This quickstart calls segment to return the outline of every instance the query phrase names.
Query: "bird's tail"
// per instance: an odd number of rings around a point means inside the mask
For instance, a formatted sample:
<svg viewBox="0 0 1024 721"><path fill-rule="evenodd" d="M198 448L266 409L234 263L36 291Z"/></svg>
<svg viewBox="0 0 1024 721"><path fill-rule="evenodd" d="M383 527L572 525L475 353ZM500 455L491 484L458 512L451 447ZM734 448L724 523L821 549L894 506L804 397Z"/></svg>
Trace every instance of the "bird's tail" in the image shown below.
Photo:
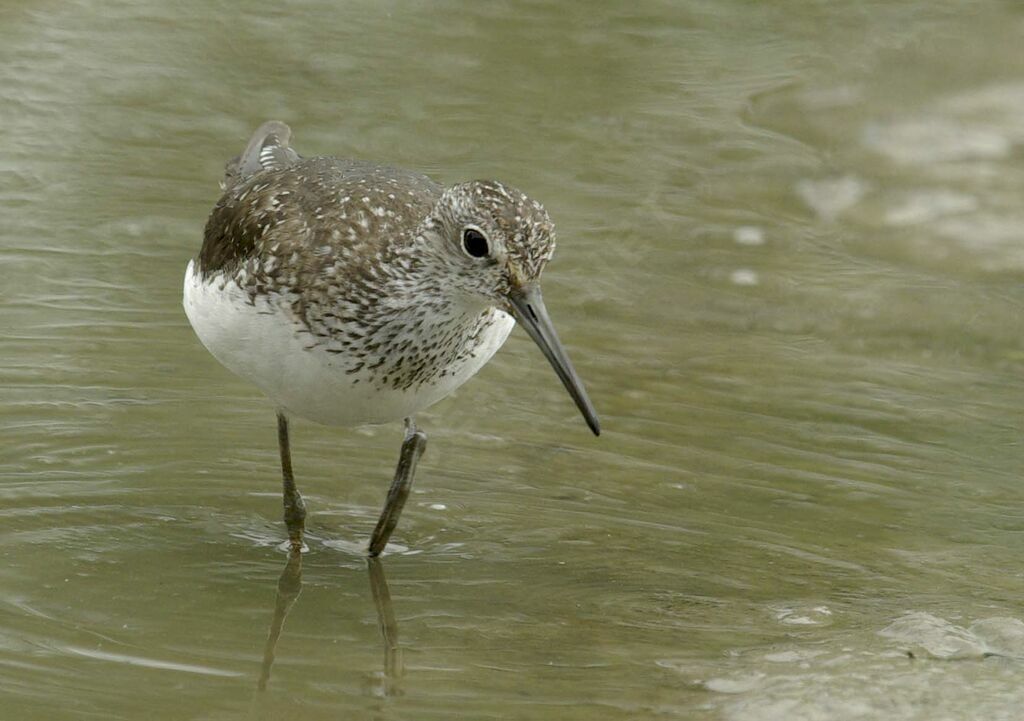
<svg viewBox="0 0 1024 721"><path fill-rule="evenodd" d="M255 131L242 154L228 162L225 169L225 175L222 185L227 188L259 172L286 168L296 163L301 159L297 152L290 146L291 129L285 123L271 120L264 123Z"/></svg>

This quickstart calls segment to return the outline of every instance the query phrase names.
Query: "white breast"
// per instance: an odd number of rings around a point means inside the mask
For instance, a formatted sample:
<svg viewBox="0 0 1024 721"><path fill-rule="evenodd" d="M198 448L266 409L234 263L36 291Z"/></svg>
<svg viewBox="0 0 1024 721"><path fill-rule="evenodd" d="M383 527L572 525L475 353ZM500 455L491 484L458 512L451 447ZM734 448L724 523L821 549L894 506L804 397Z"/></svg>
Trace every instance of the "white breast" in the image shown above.
<svg viewBox="0 0 1024 721"><path fill-rule="evenodd" d="M274 294L257 297L254 302L232 279L220 274L204 281L193 262L189 262L184 281L184 308L191 325L206 348L227 368L258 386L276 404L292 414L329 425L352 425L382 423L406 418L442 399L475 374L503 344L515 323L513 318L499 311L497 320L485 330L481 343L470 358L446 375L408 390L401 390L376 384L364 373L343 373L341 360L312 342L302 323L295 318L290 305Z"/></svg>

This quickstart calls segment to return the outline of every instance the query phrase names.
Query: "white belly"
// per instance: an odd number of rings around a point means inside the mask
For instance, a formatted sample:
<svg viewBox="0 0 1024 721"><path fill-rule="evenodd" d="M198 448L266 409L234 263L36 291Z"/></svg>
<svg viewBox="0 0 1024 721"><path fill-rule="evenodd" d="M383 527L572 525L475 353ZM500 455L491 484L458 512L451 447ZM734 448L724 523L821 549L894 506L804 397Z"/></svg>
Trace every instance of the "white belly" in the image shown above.
<svg viewBox="0 0 1024 721"><path fill-rule="evenodd" d="M317 422L332 425L357 425L389 422L409 417L445 397L476 373L503 344L515 323L513 318L503 313L485 332L482 343L470 358L447 375L406 390L375 384L361 373L347 374L338 369L338 360L320 346L309 347L309 337L303 333L288 304L273 295L250 303L248 295L232 280L222 275L204 281L191 261L184 278L184 310L199 339L215 358L230 370L254 383L274 402L288 412Z"/></svg>

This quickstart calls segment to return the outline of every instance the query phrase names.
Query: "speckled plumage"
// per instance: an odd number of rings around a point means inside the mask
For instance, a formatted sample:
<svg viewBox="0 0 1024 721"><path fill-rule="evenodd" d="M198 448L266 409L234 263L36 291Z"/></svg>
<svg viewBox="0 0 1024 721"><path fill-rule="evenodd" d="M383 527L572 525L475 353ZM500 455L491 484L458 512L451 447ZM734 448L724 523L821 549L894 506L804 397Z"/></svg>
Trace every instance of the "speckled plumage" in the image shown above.
<svg viewBox="0 0 1024 721"><path fill-rule="evenodd" d="M230 294L237 287L255 310L288 323L305 353L316 353L352 386L367 382L379 391L394 390L421 396L427 405L438 400L436 389L448 391L471 376L459 372L469 365L478 370L478 352L494 353L512 326L501 297L513 286L535 281L554 250L553 226L543 206L498 181L475 181L444 188L422 174L391 167L325 157L302 159L287 146L287 133L269 123L256 134L245 154L228 165L224 194L211 213L202 247L186 285L186 309L197 301L196 285ZM227 366L254 381L281 406L299 415L310 415L277 388L228 356L266 352L253 337L249 349L217 349L219 339L192 320L206 346ZM458 245L458 230L467 223L484 230L495 245L495 257L483 263L466 255ZM311 414L316 421L346 423L385 421L372 409L365 413ZM406 414L420 409L410 402L401 409ZM307 380L292 376L287 383L300 384Z"/></svg>
<svg viewBox="0 0 1024 721"><path fill-rule="evenodd" d="M595 434L600 431L596 413L550 322L537 281L554 248L554 228L542 205L498 181L474 181L445 188L421 174L392 167L328 157L302 158L290 145L290 128L273 120L258 128L243 153L227 164L222 196L209 217L201 250L186 269L183 300L186 313L201 342L226 367L257 385L278 406L278 437L282 468L284 516L293 553L301 550L306 510L292 473L287 417L295 414L321 423L345 425L405 420L406 434L388 497L369 544L370 556L384 550L403 507L427 436L414 425L414 414L451 393L476 373L503 344L517 319L544 353Z"/></svg>

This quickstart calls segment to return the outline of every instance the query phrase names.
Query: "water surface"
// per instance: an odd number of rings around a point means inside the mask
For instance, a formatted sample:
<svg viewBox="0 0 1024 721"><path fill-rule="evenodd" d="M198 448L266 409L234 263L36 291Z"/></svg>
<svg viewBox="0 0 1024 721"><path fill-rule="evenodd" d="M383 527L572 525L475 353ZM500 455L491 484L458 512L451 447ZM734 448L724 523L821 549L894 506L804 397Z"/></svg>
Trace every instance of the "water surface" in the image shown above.
<svg viewBox="0 0 1024 721"><path fill-rule="evenodd" d="M336 718L499 719L1013 719L1024 699L1024 500L1020 472L1024 458L1024 164L1024 12L1015 3L942 0L851 3L656 2L576 6L552 3L168 3L9 3L0 10L0 431L0 690L5 716L24 719ZM291 123L298 149L408 165L446 182L497 176L543 200L559 227L560 248L544 279L547 303L599 410L606 432L594 440L538 351L519 330L477 379L418 419L431 441L390 553L370 569L362 556L398 452L401 424L352 430L293 425L295 472L310 505L310 550L299 567L285 565L272 406L220 367L197 342L180 311L181 274L199 242L224 164L267 117Z"/></svg>

